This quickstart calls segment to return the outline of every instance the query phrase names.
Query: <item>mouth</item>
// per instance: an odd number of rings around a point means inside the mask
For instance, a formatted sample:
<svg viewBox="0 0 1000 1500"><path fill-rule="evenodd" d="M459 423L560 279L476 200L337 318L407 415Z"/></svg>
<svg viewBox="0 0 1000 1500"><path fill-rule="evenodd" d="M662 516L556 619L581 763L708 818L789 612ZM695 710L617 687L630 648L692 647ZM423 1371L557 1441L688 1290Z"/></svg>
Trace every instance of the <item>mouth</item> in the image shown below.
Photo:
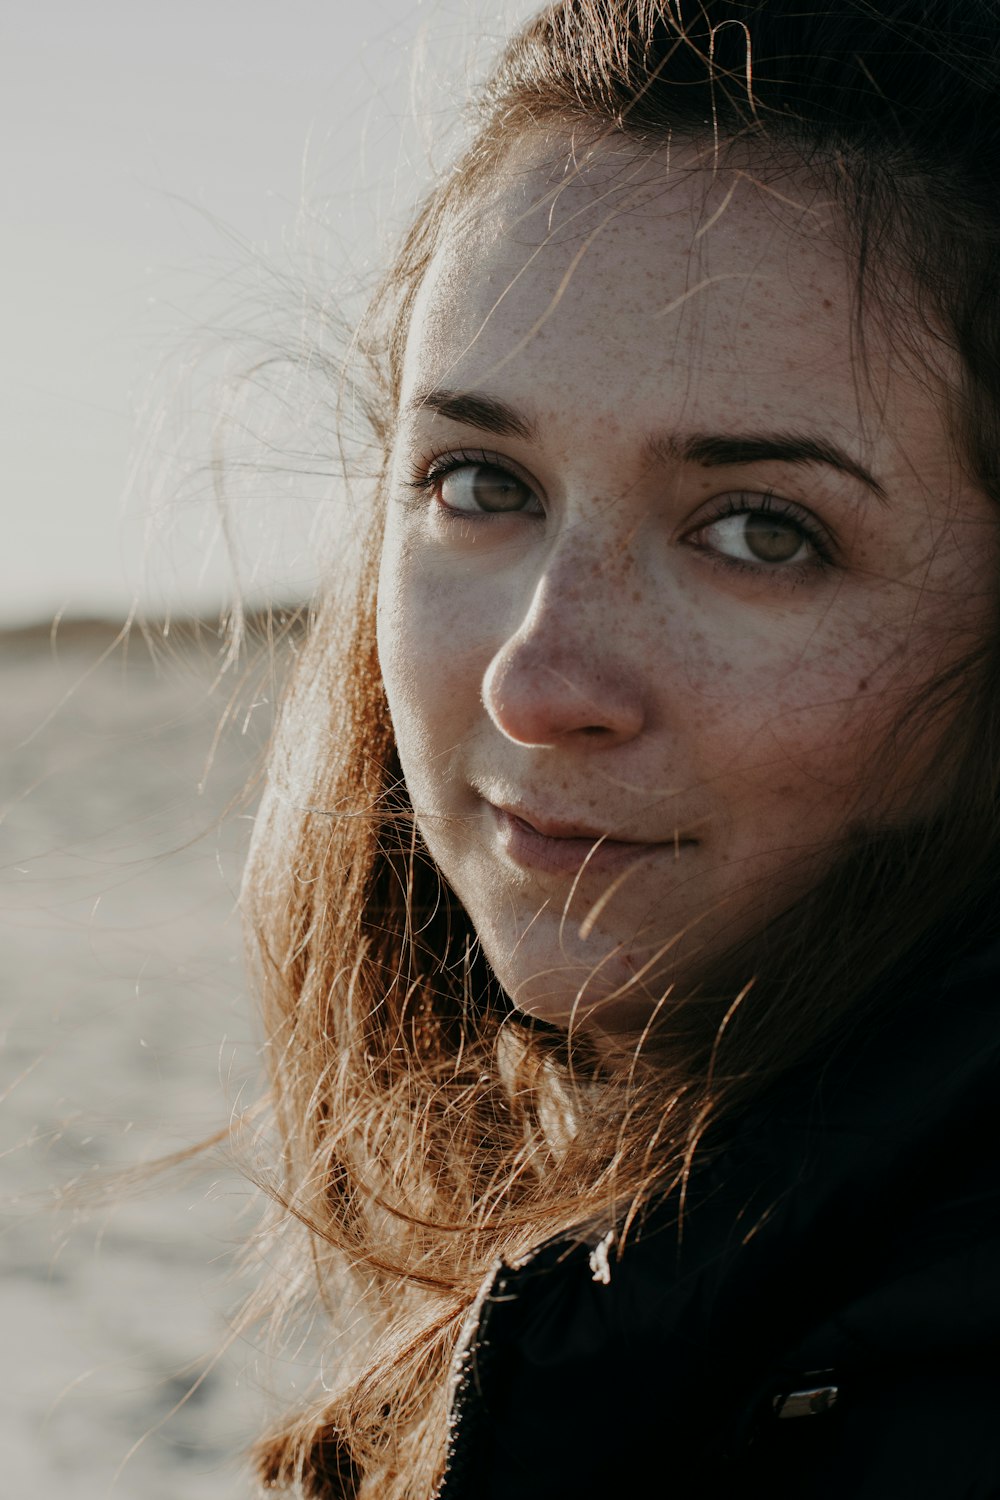
<svg viewBox="0 0 1000 1500"><path fill-rule="evenodd" d="M586 825L526 815L524 811L487 803L496 826L502 848L509 859L519 867L556 874L578 875L589 871L606 873L619 870L628 865L666 852L677 858L682 848L692 846L695 840L678 838L667 841L632 840L615 839Z"/></svg>

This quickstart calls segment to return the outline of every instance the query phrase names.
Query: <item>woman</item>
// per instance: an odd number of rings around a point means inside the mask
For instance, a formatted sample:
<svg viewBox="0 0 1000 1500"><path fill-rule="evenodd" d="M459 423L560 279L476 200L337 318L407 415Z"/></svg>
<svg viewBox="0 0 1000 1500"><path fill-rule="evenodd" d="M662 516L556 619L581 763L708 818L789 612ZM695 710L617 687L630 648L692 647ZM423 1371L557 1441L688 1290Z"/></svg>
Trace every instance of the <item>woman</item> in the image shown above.
<svg viewBox="0 0 1000 1500"><path fill-rule="evenodd" d="M322 1295L353 1277L371 1336L333 1361L332 1388L258 1448L264 1484L324 1497L518 1497L642 1493L973 1497L1000 1494L996 1129L997 575L1000 167L1000 19L992 0L848 0L807 11L785 0L562 0L515 37L482 95L476 136L412 228L362 331L375 381L367 405L383 452L357 597L320 615L296 673L250 874L288 1203L306 1228Z"/></svg>

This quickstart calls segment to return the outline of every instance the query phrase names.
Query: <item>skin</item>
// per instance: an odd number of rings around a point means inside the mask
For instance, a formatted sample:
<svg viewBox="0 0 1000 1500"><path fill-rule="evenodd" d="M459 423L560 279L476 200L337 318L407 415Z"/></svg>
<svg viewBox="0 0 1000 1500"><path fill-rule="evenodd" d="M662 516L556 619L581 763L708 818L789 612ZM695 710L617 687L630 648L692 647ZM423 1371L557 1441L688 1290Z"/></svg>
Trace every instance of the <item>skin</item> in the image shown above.
<svg viewBox="0 0 1000 1500"><path fill-rule="evenodd" d="M990 504L962 470L947 424L947 365L887 354L880 324L866 324L866 364L859 368L854 337L854 272L835 212L810 179L757 162L705 170L696 147L672 154L597 147L582 162L527 140L510 157L491 194L445 232L420 290L407 341L380 581L379 653L402 765L420 831L442 873L464 904L501 981L519 1008L544 1018L622 1032L641 1024L676 984L694 982L706 957L757 930L816 878L849 828L907 817L935 800L934 750L946 723L931 717L903 752L891 732L902 710L986 632L995 565L996 523ZM443 399L442 390L506 403L524 422L499 433L481 411ZM784 453L691 444L704 435L769 441L794 435L800 449Z"/></svg>

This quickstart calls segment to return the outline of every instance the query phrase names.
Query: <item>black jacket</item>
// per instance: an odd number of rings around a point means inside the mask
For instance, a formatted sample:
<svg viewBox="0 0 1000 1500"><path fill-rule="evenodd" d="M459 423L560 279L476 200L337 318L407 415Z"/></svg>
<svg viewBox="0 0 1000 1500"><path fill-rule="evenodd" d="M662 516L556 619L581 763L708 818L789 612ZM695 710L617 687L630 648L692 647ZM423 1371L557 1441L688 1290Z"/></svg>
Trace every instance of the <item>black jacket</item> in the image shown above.
<svg viewBox="0 0 1000 1500"><path fill-rule="evenodd" d="M518 1268L498 1267L455 1368L449 1462L439 1500L617 1500L618 1496L793 1500L985 1500L1000 1493L1000 953L996 950L893 1008L892 1018L823 1067L785 1083L741 1128L732 1146L701 1173L679 1245L675 1214L665 1205L617 1258L613 1246L549 1244Z"/></svg>

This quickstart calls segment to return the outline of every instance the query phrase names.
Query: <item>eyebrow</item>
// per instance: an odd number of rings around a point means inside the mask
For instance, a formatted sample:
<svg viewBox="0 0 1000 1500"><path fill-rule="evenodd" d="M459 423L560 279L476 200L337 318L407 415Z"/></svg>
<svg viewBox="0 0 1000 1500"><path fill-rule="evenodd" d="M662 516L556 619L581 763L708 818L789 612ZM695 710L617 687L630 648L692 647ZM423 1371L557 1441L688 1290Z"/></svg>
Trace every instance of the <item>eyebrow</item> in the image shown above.
<svg viewBox="0 0 1000 1500"><path fill-rule="evenodd" d="M719 434L695 433L682 436L650 436L643 445L645 456L655 463L687 463L709 468L742 466L765 462L776 462L795 465L825 465L856 479L882 499L887 498L885 488L866 467L826 436L791 432ZM498 435L536 442L538 435L537 423L502 400L485 394L435 387L418 390L405 408L405 416L425 409L454 422Z"/></svg>
<svg viewBox="0 0 1000 1500"><path fill-rule="evenodd" d="M826 465L857 479L882 499L887 498L884 487L867 468L836 444L823 436L780 432L756 434L693 434L681 439L652 438L646 447L652 458L679 460L709 468L746 465L763 462L777 462L796 465Z"/></svg>
<svg viewBox="0 0 1000 1500"><path fill-rule="evenodd" d="M476 393L456 391L440 387L418 390L406 406L404 416L425 409L453 421L501 436L515 436L526 441L535 441L538 435L537 425L527 417L499 399Z"/></svg>

